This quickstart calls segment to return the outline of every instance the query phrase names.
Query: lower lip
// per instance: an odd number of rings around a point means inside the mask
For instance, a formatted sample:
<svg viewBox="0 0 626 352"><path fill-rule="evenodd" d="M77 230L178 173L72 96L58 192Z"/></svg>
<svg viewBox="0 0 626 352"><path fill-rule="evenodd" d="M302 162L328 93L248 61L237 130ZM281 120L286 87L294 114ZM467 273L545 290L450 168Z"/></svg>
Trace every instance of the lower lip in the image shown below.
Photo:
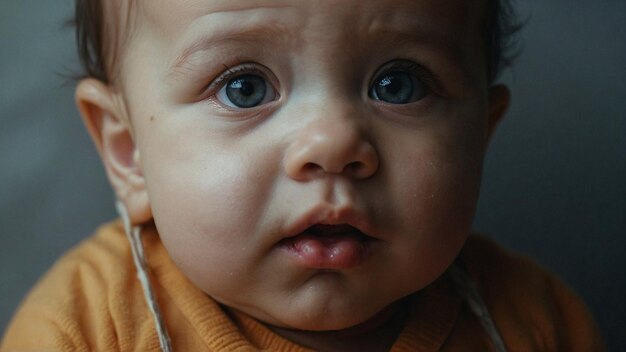
<svg viewBox="0 0 626 352"><path fill-rule="evenodd" d="M363 235L354 233L346 233L327 236L316 236L305 234L301 234L297 236L288 238L281 241L281 247L301 265L308 268L317 269L348 269L356 267L363 263L370 252L370 242L372 241Z"/></svg>

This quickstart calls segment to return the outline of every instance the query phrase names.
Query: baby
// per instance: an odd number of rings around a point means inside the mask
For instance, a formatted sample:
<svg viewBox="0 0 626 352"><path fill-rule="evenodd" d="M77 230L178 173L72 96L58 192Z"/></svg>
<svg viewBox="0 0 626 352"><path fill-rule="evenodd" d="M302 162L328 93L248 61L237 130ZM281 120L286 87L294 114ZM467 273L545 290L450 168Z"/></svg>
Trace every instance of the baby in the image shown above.
<svg viewBox="0 0 626 352"><path fill-rule="evenodd" d="M91 238L62 258L30 294L13 320L3 340L2 350L230 351L267 350L304 351L595 351L604 349L599 334L583 303L560 281L528 260L504 251L485 238L470 235L486 147L509 104L509 90L494 81L505 60L507 7L496 0L471 1L451 0L188 0L114 1L77 0L78 46L89 76L76 86L77 105L99 152L126 221L105 225Z"/></svg>

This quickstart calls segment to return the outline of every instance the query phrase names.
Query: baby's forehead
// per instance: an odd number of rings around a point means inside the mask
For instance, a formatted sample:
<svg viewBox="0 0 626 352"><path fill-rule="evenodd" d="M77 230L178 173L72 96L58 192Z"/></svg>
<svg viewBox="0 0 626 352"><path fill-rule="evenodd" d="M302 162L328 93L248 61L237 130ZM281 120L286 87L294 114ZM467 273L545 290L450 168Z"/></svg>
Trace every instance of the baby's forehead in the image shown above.
<svg viewBox="0 0 626 352"><path fill-rule="evenodd" d="M163 35L175 36L185 30L199 18L212 18L219 22L221 17L238 18L234 25L259 17L261 13L274 15L267 16L268 20L287 23L290 15L300 14L305 16L299 19L300 23L308 18L306 15L322 13L326 16L341 16L346 19L344 30L367 31L371 24L394 26L394 22L411 21L415 25L435 25L441 28L449 28L451 33L457 30L463 31L483 22L484 14L483 0L479 3L460 0L330 0L313 1L291 0L154 0L140 2L137 8L139 15L138 20L159 28ZM124 8L120 9L127 13L134 12ZM128 18L128 14L121 17Z"/></svg>
<svg viewBox="0 0 626 352"><path fill-rule="evenodd" d="M192 37L211 33L228 27L232 29L245 26L250 33L256 29L250 24L255 23L259 26L280 26L286 32L295 32L296 27L301 27L311 19L317 17L342 16L340 28L311 27L321 35L324 31L336 37L342 32L351 44L357 44L378 28L381 33L386 28L404 28L404 32L422 33L423 40L451 46L455 45L461 49L473 51L482 46L485 11L484 0L479 3L460 0L327 0L313 1L291 0L169 0L129 1L103 1L104 19L106 29L105 53L113 53L105 58L108 67L115 69L124 59L131 41L144 41L149 38L167 41L164 45L170 51L179 50L188 42L193 41Z"/></svg>
<svg viewBox="0 0 626 352"><path fill-rule="evenodd" d="M152 30L152 35L170 41L168 45L174 48L191 37L201 35L211 35L223 31L235 31L251 33L266 28L280 29L295 34L305 26L308 32L314 31L318 38L328 33L328 37L340 38L352 36L349 40L364 40L371 33L397 30L422 35L424 40L437 41L441 44L464 41L469 36L482 39L483 8L475 3L461 0L332 0L312 1L290 0L155 0L142 3L136 16L140 27ZM315 26L316 19L326 19L330 17L337 17L341 25L331 29L327 24Z"/></svg>

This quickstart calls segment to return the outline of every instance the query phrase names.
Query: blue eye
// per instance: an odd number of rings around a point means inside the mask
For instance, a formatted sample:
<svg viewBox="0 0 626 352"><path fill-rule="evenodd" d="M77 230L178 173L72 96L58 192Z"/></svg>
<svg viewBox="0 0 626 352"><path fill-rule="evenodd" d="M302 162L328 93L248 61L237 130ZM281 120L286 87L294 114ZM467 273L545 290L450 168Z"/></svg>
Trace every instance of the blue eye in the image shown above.
<svg viewBox="0 0 626 352"><path fill-rule="evenodd" d="M252 74L243 74L229 80L217 93L215 98L225 105L237 108L252 108L266 103L275 99L275 93L272 86L266 82L264 78L258 75Z"/></svg>
<svg viewBox="0 0 626 352"><path fill-rule="evenodd" d="M371 98L393 104L406 104L420 100L428 94L428 89L425 83L418 79L411 73L405 71L396 70L384 74L377 77L372 86L369 93Z"/></svg>

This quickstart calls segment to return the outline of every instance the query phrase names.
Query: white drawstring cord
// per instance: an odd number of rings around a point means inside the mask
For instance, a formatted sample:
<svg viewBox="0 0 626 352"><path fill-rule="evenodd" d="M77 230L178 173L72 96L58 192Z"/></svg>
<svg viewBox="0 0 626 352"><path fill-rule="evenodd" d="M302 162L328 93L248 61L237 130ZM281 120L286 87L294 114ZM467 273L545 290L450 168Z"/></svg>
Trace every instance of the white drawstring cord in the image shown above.
<svg viewBox="0 0 626 352"><path fill-rule="evenodd" d="M467 302L471 310L479 319L481 324L491 338L493 342L496 352L507 352L505 345L485 304L472 281L471 277L455 263L447 270L456 287L457 291Z"/></svg>
<svg viewBox="0 0 626 352"><path fill-rule="evenodd" d="M118 212L122 219L127 237L131 245L131 250L134 262L137 272L137 276L142 286L146 302L152 314L154 320L157 333L162 351L167 352L172 352L171 342L163 319L153 290L151 286L147 272L147 267L145 259L144 250L141 240L141 228L138 226L131 226L130 220L125 205L121 202L117 200L116 207Z"/></svg>

